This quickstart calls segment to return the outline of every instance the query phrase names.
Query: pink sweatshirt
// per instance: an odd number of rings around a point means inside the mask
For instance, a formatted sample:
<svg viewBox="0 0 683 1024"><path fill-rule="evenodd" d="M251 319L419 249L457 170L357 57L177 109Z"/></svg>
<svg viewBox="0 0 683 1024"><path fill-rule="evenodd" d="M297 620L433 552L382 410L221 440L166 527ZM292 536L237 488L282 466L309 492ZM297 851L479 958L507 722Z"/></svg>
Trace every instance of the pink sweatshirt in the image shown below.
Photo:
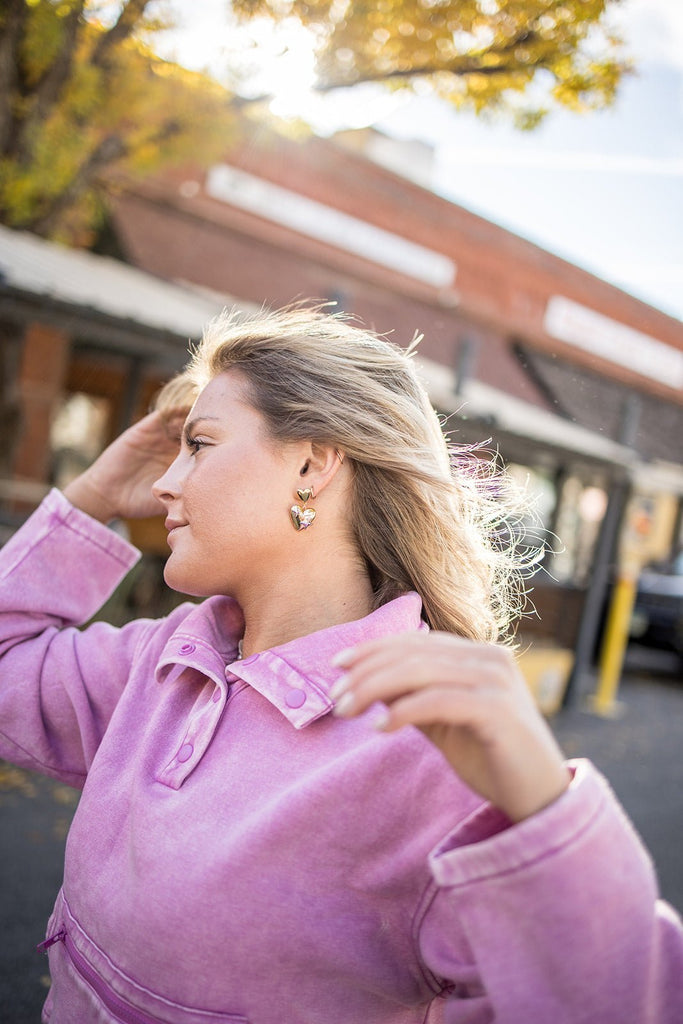
<svg viewBox="0 0 683 1024"><path fill-rule="evenodd" d="M366 639L422 627L418 595L407 594L361 620L322 631L236 662L242 618L236 603L221 596L179 608L163 621L139 620L117 630L101 622L79 631L135 561L135 549L53 492L0 554L0 756L84 789L67 844L64 884L46 933L53 985L42 1019L53 1024L243 1024L412 1024L447 1021L467 1024L679 1024L683 1019L683 931L674 911L656 900L656 885L649 857L604 780L588 762L576 762L570 790L544 811L516 826L465 787L435 748L415 728L384 735L371 728L374 709L354 720L331 717L329 690L339 673L329 665L334 652Z"/></svg>

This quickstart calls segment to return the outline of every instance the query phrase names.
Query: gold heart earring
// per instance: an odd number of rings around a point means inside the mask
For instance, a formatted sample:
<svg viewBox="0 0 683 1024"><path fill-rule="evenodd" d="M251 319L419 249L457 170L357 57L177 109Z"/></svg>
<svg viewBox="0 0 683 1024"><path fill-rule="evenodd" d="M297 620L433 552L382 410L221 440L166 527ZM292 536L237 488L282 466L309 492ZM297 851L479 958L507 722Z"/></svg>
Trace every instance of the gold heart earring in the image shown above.
<svg viewBox="0 0 683 1024"><path fill-rule="evenodd" d="M308 501L315 497L312 487L297 489L296 493L302 504L293 504L290 509L290 514L293 526L298 531L307 529L312 523L316 516L315 509L306 507Z"/></svg>

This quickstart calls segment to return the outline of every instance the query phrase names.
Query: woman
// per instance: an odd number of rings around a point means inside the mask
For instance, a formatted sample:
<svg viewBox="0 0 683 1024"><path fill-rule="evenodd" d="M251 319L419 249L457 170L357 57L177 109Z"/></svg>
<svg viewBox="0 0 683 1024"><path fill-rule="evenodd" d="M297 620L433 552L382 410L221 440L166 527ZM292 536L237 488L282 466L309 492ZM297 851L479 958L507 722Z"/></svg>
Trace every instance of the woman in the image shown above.
<svg viewBox="0 0 683 1024"><path fill-rule="evenodd" d="M648 856L604 781L588 763L566 764L506 648L495 643L506 617L514 558L502 549L499 505L469 460L450 469L447 445L406 353L341 319L301 310L212 324L188 369L162 393L158 410L124 433L63 495L54 491L2 552L2 756L84 788L67 846L64 883L43 946L49 953L53 984L43 1017L54 1024L97 1022L383 1024L403 1022L671 1022L683 1020L683 935L675 913L659 902ZM164 506L170 554L164 575L170 587L208 600L180 606L165 620L76 629L102 604L137 556L106 524L113 517L149 516ZM170 427L192 403L179 444Z"/></svg>

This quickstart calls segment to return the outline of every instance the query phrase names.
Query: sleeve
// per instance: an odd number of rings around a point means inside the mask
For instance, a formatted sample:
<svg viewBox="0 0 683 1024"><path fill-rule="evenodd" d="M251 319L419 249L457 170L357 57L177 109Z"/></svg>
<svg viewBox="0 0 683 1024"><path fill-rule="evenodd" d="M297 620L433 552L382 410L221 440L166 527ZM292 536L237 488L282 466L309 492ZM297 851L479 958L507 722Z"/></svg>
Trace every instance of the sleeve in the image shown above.
<svg viewBox="0 0 683 1024"><path fill-rule="evenodd" d="M683 1020L683 925L673 909L659 899L651 859L606 781L588 761L571 762L574 778L567 792L552 805L516 826L488 804L477 810L439 845L429 858L435 889L418 931L419 955L446 997L445 1020L451 1024L529 1024L536 1021L557 1024L677 1024Z"/></svg>
<svg viewBox="0 0 683 1024"><path fill-rule="evenodd" d="M29 519L0 552L0 758L57 778L75 787L81 786L131 669L137 647L154 623L141 619L118 629L98 621L85 630L75 628L92 617L140 556L138 552L116 534L71 505L60 492L53 490Z"/></svg>

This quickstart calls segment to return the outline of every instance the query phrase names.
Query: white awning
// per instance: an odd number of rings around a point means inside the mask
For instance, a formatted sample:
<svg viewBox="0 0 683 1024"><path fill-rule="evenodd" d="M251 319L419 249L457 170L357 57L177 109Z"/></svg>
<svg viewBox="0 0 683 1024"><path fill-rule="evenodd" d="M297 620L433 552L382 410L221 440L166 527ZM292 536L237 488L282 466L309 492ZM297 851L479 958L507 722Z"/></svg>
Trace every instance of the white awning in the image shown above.
<svg viewBox="0 0 683 1024"><path fill-rule="evenodd" d="M19 232L0 226L0 297L5 286L83 308L89 308L121 320L128 320L157 329L164 329L181 336L197 339L205 324L225 307L249 308L244 303L227 294L214 294L189 285L166 282L140 270L113 259L51 243L29 233Z"/></svg>

